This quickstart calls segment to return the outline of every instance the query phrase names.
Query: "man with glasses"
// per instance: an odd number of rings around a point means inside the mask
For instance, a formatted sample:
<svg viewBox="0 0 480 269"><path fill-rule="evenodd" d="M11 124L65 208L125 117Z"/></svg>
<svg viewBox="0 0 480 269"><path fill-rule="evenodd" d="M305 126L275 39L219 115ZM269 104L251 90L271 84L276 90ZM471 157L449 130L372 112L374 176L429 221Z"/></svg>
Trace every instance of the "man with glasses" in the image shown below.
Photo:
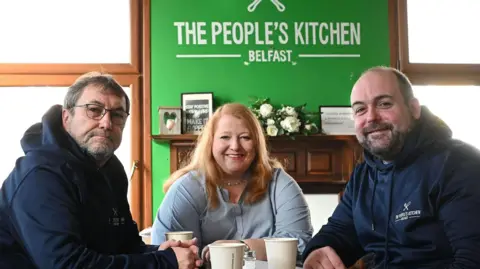
<svg viewBox="0 0 480 269"><path fill-rule="evenodd" d="M145 245L138 234L138 229L131 215L127 199L128 180L123 167L113 152L120 146L124 126L129 115L130 101L120 85L109 75L94 72L83 75L68 89L63 107L58 105L51 107L42 118L41 122L33 125L26 131L20 143L26 155L18 159L14 169L4 183L0 191L0 268L149 268L153 269L176 268L193 268L201 265L195 240L184 242L166 242L160 246Z"/></svg>

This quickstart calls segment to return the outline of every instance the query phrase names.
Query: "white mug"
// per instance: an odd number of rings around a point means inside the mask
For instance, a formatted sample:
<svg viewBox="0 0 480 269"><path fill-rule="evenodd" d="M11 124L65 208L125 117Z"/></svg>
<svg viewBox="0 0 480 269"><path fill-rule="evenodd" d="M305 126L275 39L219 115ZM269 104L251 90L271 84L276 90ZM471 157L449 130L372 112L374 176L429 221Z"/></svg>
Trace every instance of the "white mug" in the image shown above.
<svg viewBox="0 0 480 269"><path fill-rule="evenodd" d="M210 259L211 269L242 269L243 265L243 259L245 247L245 244L241 243L213 243L208 246L210 254Z"/></svg>
<svg viewBox="0 0 480 269"><path fill-rule="evenodd" d="M298 238L264 238L266 249L267 259L268 265L268 269L296 269L296 263L298 244Z"/></svg>

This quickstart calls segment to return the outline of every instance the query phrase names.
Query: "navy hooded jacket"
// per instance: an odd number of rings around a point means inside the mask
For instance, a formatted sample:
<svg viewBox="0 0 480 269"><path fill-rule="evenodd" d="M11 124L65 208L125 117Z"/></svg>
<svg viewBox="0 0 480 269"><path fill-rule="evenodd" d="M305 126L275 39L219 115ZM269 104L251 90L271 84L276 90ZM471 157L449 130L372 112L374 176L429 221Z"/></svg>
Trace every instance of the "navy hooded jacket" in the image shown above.
<svg viewBox="0 0 480 269"><path fill-rule="evenodd" d="M356 167L347 186L339 204L328 221L307 245L303 255L304 260L313 250L330 245L348 267L367 253L374 253L376 268L415 268L430 269L451 268L476 269L480 268L480 152L472 146L451 138L451 131L441 120L422 107L421 116L414 128L407 136L404 146L399 155L393 162L386 164L365 151L365 161Z"/></svg>
<svg viewBox="0 0 480 269"><path fill-rule="evenodd" d="M102 167L98 168L93 159L83 151L63 128L61 117L62 106L54 106L43 116L42 122L29 127L20 143L26 155L17 160L15 167L0 189L0 268L39 268L43 269L90 268L142 268L155 269L178 268L175 254L172 249L157 252L158 246L146 246L139 237L137 225L132 219L127 199L128 180L121 162L114 156Z"/></svg>

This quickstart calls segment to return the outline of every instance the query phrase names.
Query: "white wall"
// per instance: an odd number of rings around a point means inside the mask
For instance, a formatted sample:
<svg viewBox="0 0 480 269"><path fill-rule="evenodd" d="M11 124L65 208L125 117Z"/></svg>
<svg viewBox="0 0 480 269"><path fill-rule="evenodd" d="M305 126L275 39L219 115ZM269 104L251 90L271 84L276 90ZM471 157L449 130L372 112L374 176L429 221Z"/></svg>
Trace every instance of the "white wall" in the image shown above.
<svg viewBox="0 0 480 269"><path fill-rule="evenodd" d="M310 210L311 217L312 223L314 230L315 235L323 225L327 223L328 219L331 215L336 207L338 203L338 194L306 194L305 197Z"/></svg>

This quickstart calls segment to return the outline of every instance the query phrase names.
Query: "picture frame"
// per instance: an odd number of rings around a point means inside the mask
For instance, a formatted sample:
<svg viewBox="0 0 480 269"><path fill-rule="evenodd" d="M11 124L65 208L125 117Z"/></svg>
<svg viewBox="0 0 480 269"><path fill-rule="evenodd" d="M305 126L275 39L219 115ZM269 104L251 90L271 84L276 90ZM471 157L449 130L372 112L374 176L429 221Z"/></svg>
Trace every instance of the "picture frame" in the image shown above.
<svg viewBox="0 0 480 269"><path fill-rule="evenodd" d="M214 109L213 100L213 92L194 92L190 93L181 93L182 115L182 134L193 134L197 135L201 133L205 125L210 118L213 114Z"/></svg>
<svg viewBox="0 0 480 269"><path fill-rule="evenodd" d="M159 116L159 134L170 135L177 135L181 134L182 122L182 108L180 107L163 106L159 106L158 110Z"/></svg>
<svg viewBox="0 0 480 269"><path fill-rule="evenodd" d="M355 135L355 129L353 117L353 111L350 105L340 105L338 106L319 106L320 120L320 127L323 133L330 135Z"/></svg>

